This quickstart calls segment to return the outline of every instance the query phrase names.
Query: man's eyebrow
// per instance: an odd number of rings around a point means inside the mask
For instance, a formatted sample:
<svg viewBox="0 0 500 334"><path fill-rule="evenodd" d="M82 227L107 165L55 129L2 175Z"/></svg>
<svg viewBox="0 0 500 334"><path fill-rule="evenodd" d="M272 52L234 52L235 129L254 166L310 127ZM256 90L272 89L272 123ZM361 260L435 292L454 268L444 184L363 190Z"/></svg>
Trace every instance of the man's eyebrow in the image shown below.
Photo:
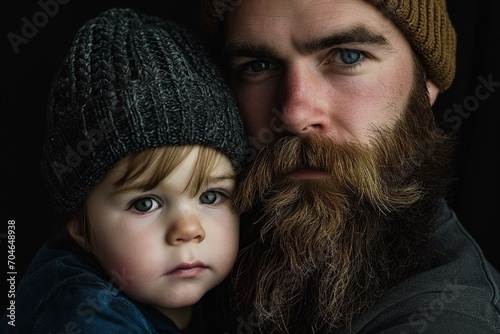
<svg viewBox="0 0 500 334"><path fill-rule="evenodd" d="M310 54L339 45L351 43L372 44L384 46L390 45L388 41L383 35L370 31L366 26L356 26L346 30L340 31L330 34L325 37L321 37L308 42L302 45L297 45L297 49L304 54ZM257 44L244 40L238 40L226 44L224 51L225 55L230 59L240 57L258 58L279 59L280 55L275 49L270 46L262 44Z"/></svg>
<svg viewBox="0 0 500 334"><path fill-rule="evenodd" d="M296 46L300 52L306 54L311 54L334 46L352 43L363 44L372 44L384 46L388 46L389 44L388 40L382 35L374 32L363 26L356 26L346 30L333 33L325 37L323 37L309 41L303 45Z"/></svg>

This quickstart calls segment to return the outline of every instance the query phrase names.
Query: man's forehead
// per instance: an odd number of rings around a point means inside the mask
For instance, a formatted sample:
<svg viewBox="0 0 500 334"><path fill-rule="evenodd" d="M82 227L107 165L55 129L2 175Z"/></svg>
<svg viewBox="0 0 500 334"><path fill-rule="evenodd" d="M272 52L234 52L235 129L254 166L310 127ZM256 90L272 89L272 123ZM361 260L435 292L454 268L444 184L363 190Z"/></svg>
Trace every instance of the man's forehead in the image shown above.
<svg viewBox="0 0 500 334"><path fill-rule="evenodd" d="M373 6L362 0L319 2L303 2L296 6L277 6L281 0L273 1L273 5L263 6L261 0L250 0L242 3L230 13L225 21L225 32L226 52L231 53L244 47L250 51L255 48L272 50L280 45L293 45L300 53L312 53L324 47L349 43L366 43L384 45L389 45L387 37L399 29Z"/></svg>
<svg viewBox="0 0 500 334"><path fill-rule="evenodd" d="M260 0L245 0L228 12L223 22L224 24L226 38L283 38L282 34L290 34L299 39L311 39L307 36L316 37L320 35L330 34L334 29L347 30L356 25L365 25L372 30L390 26L391 21L386 18L380 10L367 2L362 0L328 1L293 1L289 6L285 0L264 1Z"/></svg>

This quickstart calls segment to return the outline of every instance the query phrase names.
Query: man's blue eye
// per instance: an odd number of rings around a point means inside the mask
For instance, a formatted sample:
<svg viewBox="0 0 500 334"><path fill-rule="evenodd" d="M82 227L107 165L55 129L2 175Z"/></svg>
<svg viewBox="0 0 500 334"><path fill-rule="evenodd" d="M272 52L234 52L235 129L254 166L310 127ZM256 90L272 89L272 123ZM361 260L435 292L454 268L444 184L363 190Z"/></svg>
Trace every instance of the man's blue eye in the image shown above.
<svg viewBox="0 0 500 334"><path fill-rule="evenodd" d="M346 64L351 64L355 63L360 60L361 56L361 52L356 50L344 49L343 48L340 52L340 56L342 61Z"/></svg>

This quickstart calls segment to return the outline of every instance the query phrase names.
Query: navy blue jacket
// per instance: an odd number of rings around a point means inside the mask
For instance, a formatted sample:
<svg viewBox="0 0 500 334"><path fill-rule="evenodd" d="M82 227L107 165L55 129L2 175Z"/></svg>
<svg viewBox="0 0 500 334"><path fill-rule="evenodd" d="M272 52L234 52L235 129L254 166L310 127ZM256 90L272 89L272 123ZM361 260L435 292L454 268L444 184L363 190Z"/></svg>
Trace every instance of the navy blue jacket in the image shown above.
<svg viewBox="0 0 500 334"><path fill-rule="evenodd" d="M81 249L67 234L63 234L44 244L31 262L16 291L15 327L5 312L0 322L0 333L40 334L113 333L141 334L149 333L181 334L174 323L153 307L133 301L121 292L119 280L110 280L104 273L98 262ZM205 333L200 307L195 306L193 326L182 333Z"/></svg>

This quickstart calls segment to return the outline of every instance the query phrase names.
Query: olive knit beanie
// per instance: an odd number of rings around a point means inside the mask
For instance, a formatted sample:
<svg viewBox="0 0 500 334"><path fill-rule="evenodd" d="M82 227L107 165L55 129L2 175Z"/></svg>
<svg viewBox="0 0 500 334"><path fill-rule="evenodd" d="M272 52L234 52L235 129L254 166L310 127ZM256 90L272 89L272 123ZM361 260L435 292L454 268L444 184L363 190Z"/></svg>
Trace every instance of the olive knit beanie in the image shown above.
<svg viewBox="0 0 500 334"><path fill-rule="evenodd" d="M76 33L69 51L53 80L48 106L47 119L47 139L44 146L41 161L41 169L58 218L63 222L76 210L96 183L122 158L130 154L155 147L170 145L198 144L214 147L229 157L236 170L243 161L243 151L246 144L243 125L232 93L225 84L222 75L212 62L200 41L188 30L173 23L127 9L116 8L104 12L84 24Z"/></svg>
<svg viewBox="0 0 500 334"><path fill-rule="evenodd" d="M456 36L447 11L446 0L366 0L374 5L392 20L403 32L423 61L430 79L438 86L441 92L447 90L454 79L456 62ZM200 7L201 23L204 30L208 35L213 36L221 32L221 28L225 15L236 8L241 1L227 0L200 0Z"/></svg>

